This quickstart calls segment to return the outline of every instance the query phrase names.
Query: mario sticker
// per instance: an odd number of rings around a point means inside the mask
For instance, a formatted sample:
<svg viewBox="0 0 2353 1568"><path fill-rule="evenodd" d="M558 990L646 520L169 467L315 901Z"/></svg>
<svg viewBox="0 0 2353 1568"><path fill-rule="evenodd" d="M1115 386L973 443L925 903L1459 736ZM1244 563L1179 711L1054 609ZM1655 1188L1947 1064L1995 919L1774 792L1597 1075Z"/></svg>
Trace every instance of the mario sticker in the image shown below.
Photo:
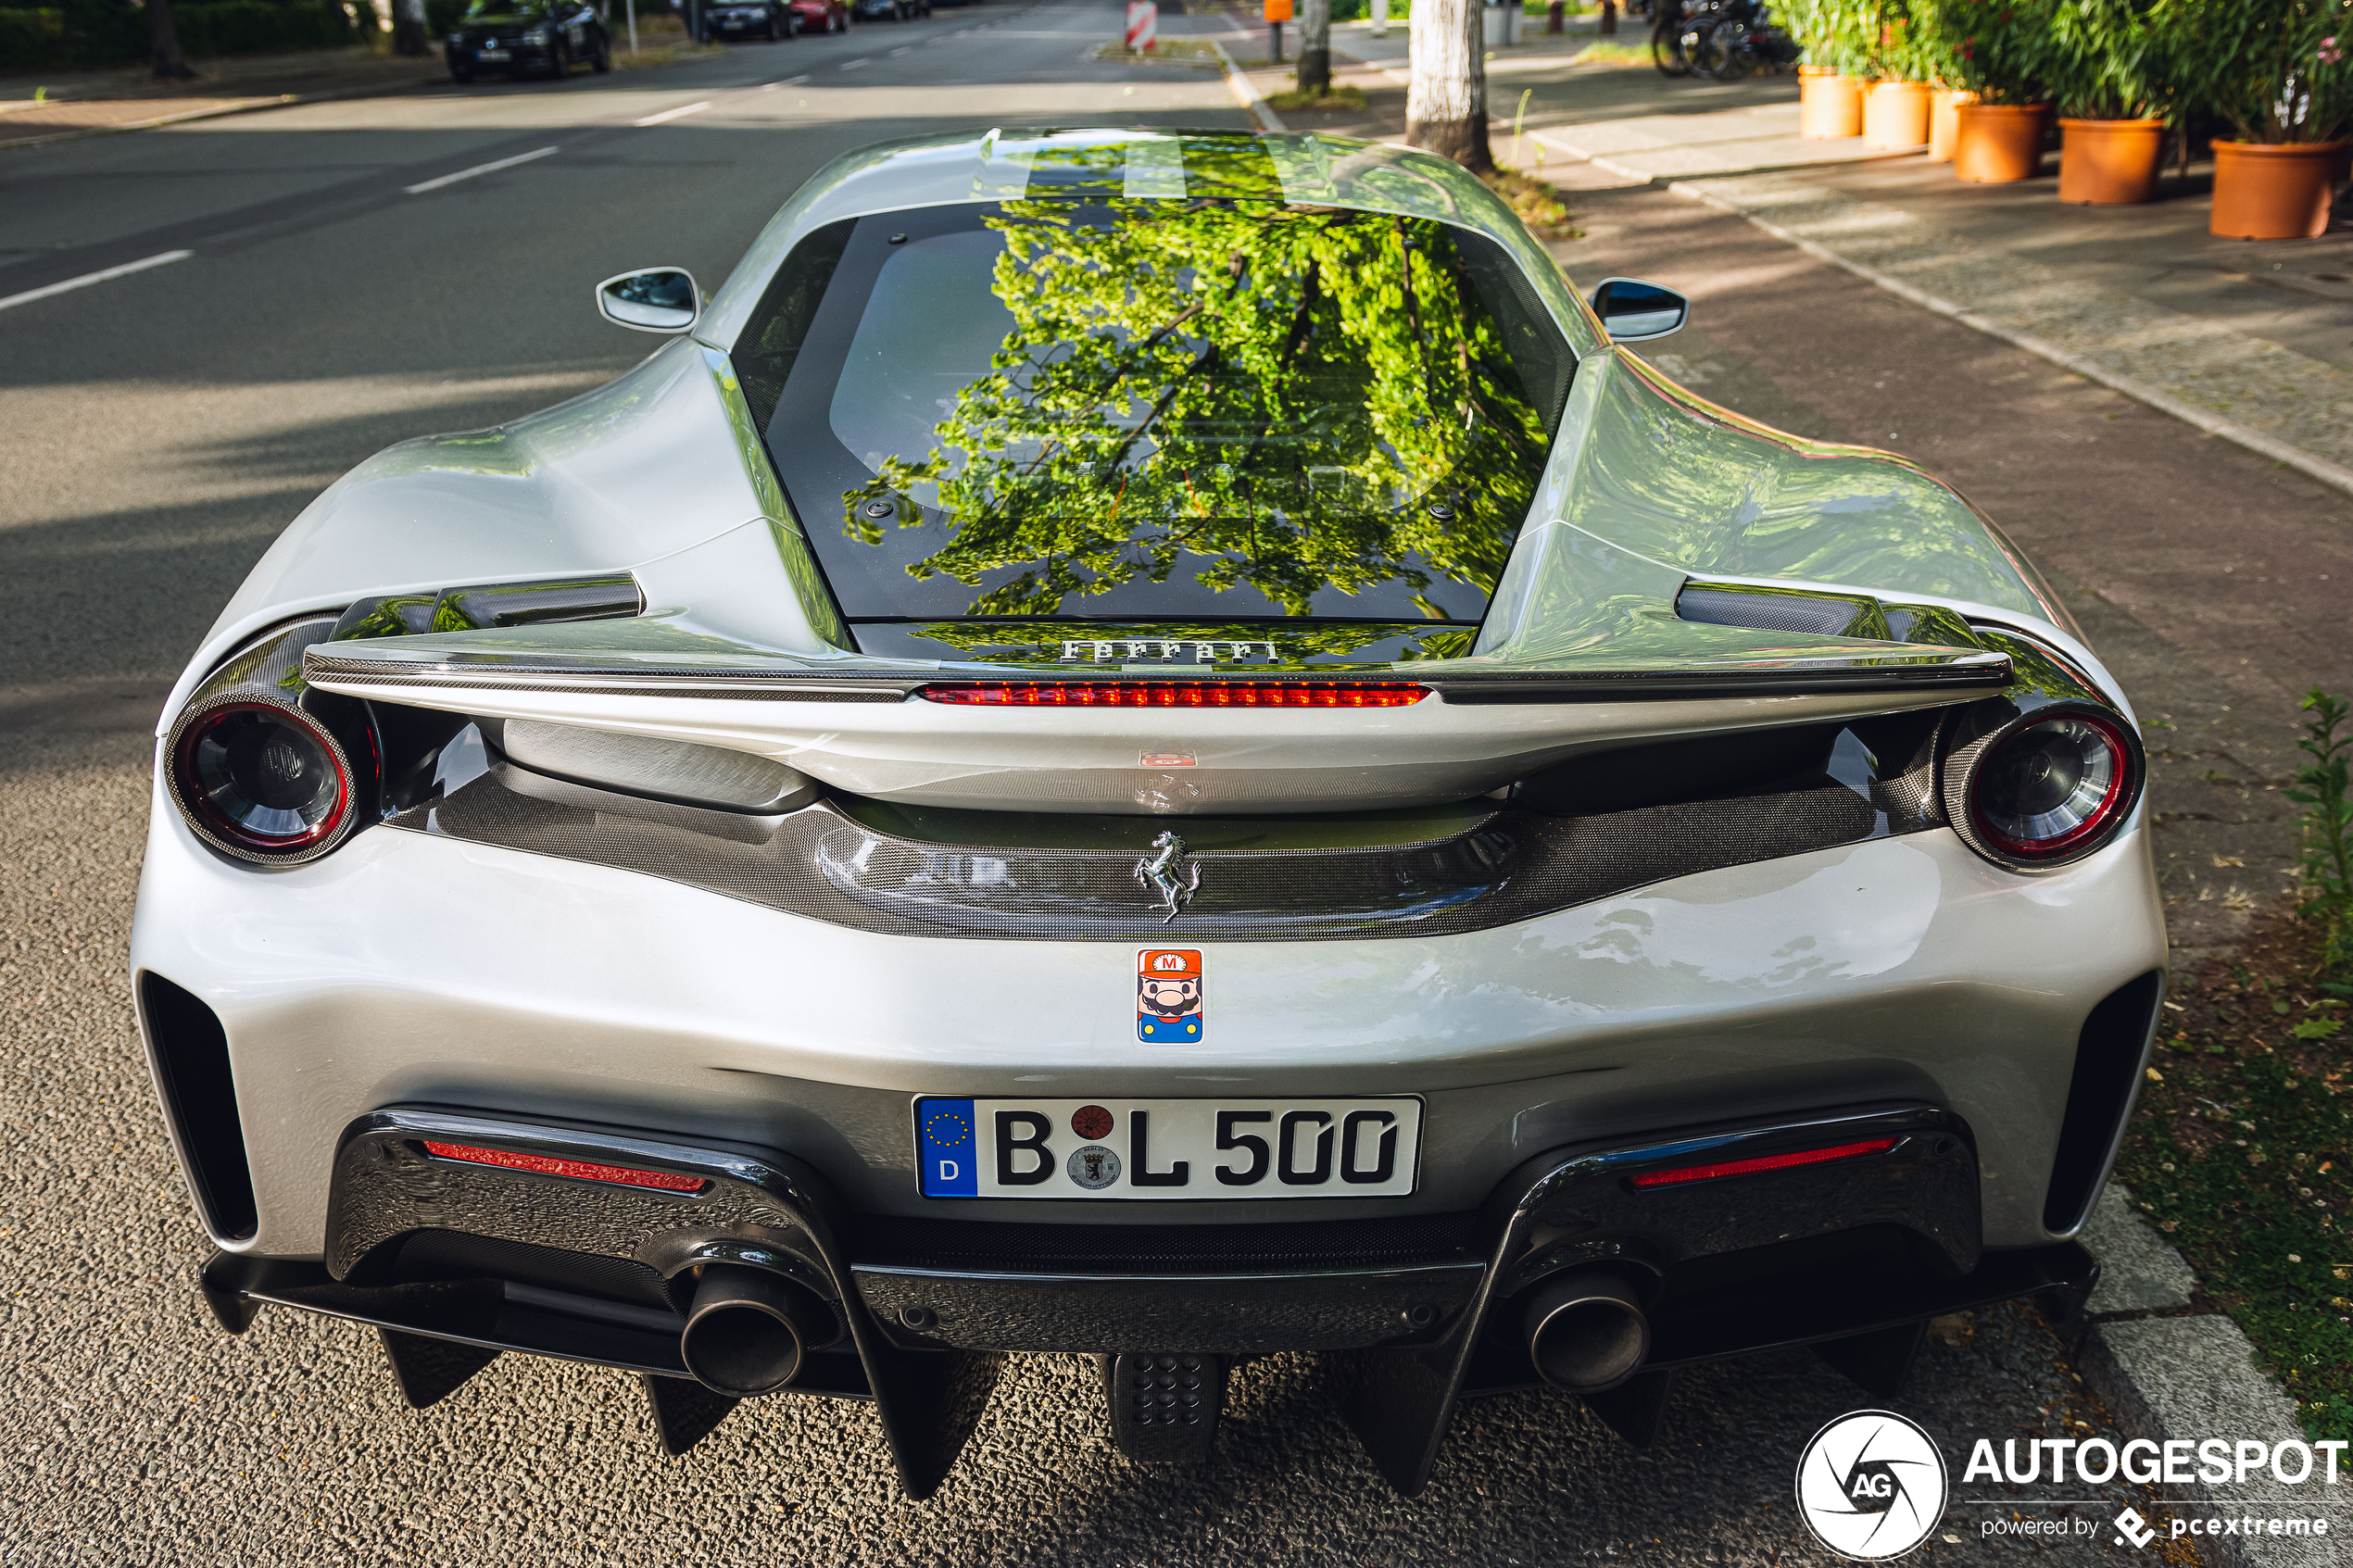
<svg viewBox="0 0 2353 1568"><path fill-rule="evenodd" d="M1202 1038L1202 960L1198 949L1143 949L1138 955L1138 1024L1139 1040L1146 1043L1199 1043Z"/></svg>

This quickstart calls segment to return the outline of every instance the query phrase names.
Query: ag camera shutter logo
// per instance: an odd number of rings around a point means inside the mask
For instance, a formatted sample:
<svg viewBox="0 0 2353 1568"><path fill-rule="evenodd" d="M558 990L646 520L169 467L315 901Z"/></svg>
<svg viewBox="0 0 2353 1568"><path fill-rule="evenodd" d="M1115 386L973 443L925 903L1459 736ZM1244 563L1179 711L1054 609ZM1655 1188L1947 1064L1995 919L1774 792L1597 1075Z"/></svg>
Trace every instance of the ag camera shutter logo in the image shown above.
<svg viewBox="0 0 2353 1568"><path fill-rule="evenodd" d="M1941 1453L1924 1430L1905 1417L1884 1411L1861 1411L1833 1420L1815 1435L1804 1450L1796 1472L1796 1494L1801 1517L1818 1539L1840 1557L1875 1562L1901 1556L1927 1538L1943 1516L1948 1499L1948 1478Z"/></svg>

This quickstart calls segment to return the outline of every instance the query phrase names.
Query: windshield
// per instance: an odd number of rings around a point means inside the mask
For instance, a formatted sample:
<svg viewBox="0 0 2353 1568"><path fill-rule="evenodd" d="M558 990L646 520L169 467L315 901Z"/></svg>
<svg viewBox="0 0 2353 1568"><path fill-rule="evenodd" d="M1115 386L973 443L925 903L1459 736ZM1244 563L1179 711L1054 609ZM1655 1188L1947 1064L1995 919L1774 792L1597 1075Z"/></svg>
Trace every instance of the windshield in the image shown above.
<svg viewBox="0 0 2353 1568"><path fill-rule="evenodd" d="M1428 220L1271 202L1050 199L927 208L845 221L810 234L786 259L735 349L737 374L846 618L1068 617L1243 619L1283 616L1476 624L1530 502L1575 363L1567 345L1510 259L1483 236Z"/></svg>
<svg viewBox="0 0 2353 1568"><path fill-rule="evenodd" d="M472 0L464 15L466 19L521 18L535 18L544 15L550 7L539 0Z"/></svg>

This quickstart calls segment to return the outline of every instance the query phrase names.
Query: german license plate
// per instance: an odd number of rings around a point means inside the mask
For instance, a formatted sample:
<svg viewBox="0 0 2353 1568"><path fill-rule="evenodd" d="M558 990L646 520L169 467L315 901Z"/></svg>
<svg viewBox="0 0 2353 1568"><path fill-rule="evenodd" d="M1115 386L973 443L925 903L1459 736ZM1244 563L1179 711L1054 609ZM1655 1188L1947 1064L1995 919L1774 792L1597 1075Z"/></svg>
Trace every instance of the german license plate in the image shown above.
<svg viewBox="0 0 2353 1568"><path fill-rule="evenodd" d="M1163 1199L1284 1198L1407 1196L1416 1188L1422 1100L1414 1096L1356 1099L1034 1099L920 1098L914 1105L920 1192L929 1198Z"/></svg>
<svg viewBox="0 0 2353 1568"><path fill-rule="evenodd" d="M500 61L511 58L509 50L486 48L477 51L477 58L485 61Z"/></svg>

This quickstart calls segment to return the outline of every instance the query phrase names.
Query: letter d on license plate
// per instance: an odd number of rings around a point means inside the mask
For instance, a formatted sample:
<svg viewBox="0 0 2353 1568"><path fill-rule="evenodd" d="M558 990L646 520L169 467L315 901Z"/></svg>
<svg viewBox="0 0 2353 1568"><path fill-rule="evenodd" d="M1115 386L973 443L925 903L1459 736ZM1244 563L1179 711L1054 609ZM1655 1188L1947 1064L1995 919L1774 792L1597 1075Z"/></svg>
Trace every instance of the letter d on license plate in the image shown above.
<svg viewBox="0 0 2353 1568"><path fill-rule="evenodd" d="M1183 1199L1327 1198L1406 1196L1416 1189L1422 1101L1415 1096L1359 1099L1096 1100L918 1098L914 1105L920 1191L929 1198Z"/></svg>

